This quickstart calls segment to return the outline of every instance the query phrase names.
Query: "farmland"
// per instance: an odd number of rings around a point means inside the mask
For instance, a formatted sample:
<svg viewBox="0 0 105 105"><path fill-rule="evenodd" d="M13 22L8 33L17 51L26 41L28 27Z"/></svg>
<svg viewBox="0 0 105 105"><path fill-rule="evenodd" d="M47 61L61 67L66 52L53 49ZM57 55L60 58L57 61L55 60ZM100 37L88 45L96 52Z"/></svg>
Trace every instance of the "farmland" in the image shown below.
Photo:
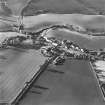
<svg viewBox="0 0 105 105"><path fill-rule="evenodd" d="M7 0L7 4L2 6L0 3L0 41L2 42L3 38L13 36L20 35L19 31L14 32L14 25L18 29L18 25L20 25L20 21L19 19L20 15L23 15L22 22L25 31L34 32L43 29L52 25L65 25L63 24L70 25L79 26L85 29L92 30L96 30L96 32L105 32L105 15L104 17L105 9L105 0ZM35 104L40 105L71 105L69 104L78 105L104 105L102 95L92 69L88 61L83 61L67 59L63 66L57 66L50 64L44 72L33 84L22 99L20 100L19 105L31 105ZM40 50L34 50L14 48L12 49L0 50L0 103L4 101L5 102L12 102L14 98L16 98L18 94L25 86L27 81L31 80L34 75L44 63L46 59L40 52ZM69 30L65 30L61 29L62 30L51 30L46 33L46 37L54 37L60 40L66 39L72 41L81 47L96 50L105 48L105 36L101 36L95 37L91 35L86 34L82 34L79 32Z"/></svg>

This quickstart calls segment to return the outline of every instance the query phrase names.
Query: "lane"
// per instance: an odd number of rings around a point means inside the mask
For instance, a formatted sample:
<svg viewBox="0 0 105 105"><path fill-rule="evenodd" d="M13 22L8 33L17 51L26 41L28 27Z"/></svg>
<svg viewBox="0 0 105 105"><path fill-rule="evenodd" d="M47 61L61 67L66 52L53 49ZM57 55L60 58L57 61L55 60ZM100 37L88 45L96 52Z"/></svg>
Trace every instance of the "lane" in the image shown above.
<svg viewBox="0 0 105 105"><path fill-rule="evenodd" d="M32 87L24 97L19 103L19 105L57 105L103 105L105 104L102 98L102 96L96 80L90 67L89 62L80 61L72 60L67 60L65 64L62 66L58 66L50 65L46 70L40 77L33 85Z"/></svg>
<svg viewBox="0 0 105 105"><path fill-rule="evenodd" d="M32 50L28 50L14 49L10 49L12 50L7 50L1 51L3 57L4 55L5 59L0 59L0 103L5 102L10 103L19 93L24 87L26 82L30 81L30 80L36 73L39 69L39 66L43 64L45 60L45 59L40 53L40 51Z"/></svg>

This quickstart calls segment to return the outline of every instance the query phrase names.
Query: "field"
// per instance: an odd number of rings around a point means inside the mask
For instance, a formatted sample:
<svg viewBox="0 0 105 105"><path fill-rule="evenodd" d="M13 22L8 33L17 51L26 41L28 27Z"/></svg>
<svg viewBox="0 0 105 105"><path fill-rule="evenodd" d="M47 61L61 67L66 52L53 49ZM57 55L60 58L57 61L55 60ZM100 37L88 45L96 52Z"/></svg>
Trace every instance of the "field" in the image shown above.
<svg viewBox="0 0 105 105"><path fill-rule="evenodd" d="M83 35L83 36L73 33L69 33L62 31L52 31L54 32L49 32L48 35L48 37L52 37L52 36L56 37L56 38L61 40L66 39L70 40L76 43L82 48L94 49L94 50L98 49L97 50L101 48L105 48L105 37L95 37L91 38L91 36L90 36L86 38L87 37Z"/></svg>
<svg viewBox="0 0 105 105"><path fill-rule="evenodd" d="M42 105L104 105L104 101L103 101L101 93L98 86L92 70L88 62L83 61L67 60L65 64L63 66L59 66L55 67L53 65L49 65L49 66L37 81L35 82L34 83L28 92L24 97L19 103L19 105L35 105L33 104ZM39 88L36 86L40 86L44 88Z"/></svg>
<svg viewBox="0 0 105 105"><path fill-rule="evenodd" d="M55 0L57 1L53 0L31 0L26 7L22 10L22 14L27 15L33 15L39 13L40 14L40 11L38 10L41 10L42 14L44 9L45 13L46 11L56 13L74 13L89 14L104 14L105 6L104 7L105 1L103 0L99 0L101 1L95 0L64 0L66 1L62 0ZM38 11L39 11L39 12L36 12Z"/></svg>
<svg viewBox="0 0 105 105"><path fill-rule="evenodd" d="M12 14L14 15L18 15L22 14L26 16L29 15L35 15L45 12L62 13L73 13L90 14L103 14L105 13L104 9L105 11L105 1L103 0L75 0L55 0L57 1L53 0L7 0L7 6L2 8L0 11L1 11L1 14L7 15L8 13L8 15Z"/></svg>

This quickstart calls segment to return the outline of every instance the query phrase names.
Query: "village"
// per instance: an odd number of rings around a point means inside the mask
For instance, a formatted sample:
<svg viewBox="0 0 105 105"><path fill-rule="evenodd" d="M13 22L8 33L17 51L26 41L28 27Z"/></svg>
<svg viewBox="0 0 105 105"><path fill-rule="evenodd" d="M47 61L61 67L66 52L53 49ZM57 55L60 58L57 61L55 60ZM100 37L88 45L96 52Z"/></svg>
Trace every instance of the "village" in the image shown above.
<svg viewBox="0 0 105 105"><path fill-rule="evenodd" d="M100 49L96 51L85 48L80 48L79 45L71 41L65 39L61 41L55 38L56 37L51 37L49 38L45 36L43 32L51 28L56 28L54 27L58 28L64 28L64 26L62 26L62 27L58 25L59 26L57 27L57 25L49 28L44 29L37 32L25 32L24 30L24 26L22 25L21 24L18 30L18 33L24 34L24 36L17 36L8 38L3 41L1 45L1 48L15 47L19 48L17 47L28 49L26 48L31 49L41 49L41 53L46 57L52 57L57 56L54 62L52 62L56 65L60 65L58 64L62 65L65 61L65 60L69 58L72 59L83 60L87 60L93 62L97 61L98 60L103 60L104 62L105 58L105 53L104 49Z"/></svg>

